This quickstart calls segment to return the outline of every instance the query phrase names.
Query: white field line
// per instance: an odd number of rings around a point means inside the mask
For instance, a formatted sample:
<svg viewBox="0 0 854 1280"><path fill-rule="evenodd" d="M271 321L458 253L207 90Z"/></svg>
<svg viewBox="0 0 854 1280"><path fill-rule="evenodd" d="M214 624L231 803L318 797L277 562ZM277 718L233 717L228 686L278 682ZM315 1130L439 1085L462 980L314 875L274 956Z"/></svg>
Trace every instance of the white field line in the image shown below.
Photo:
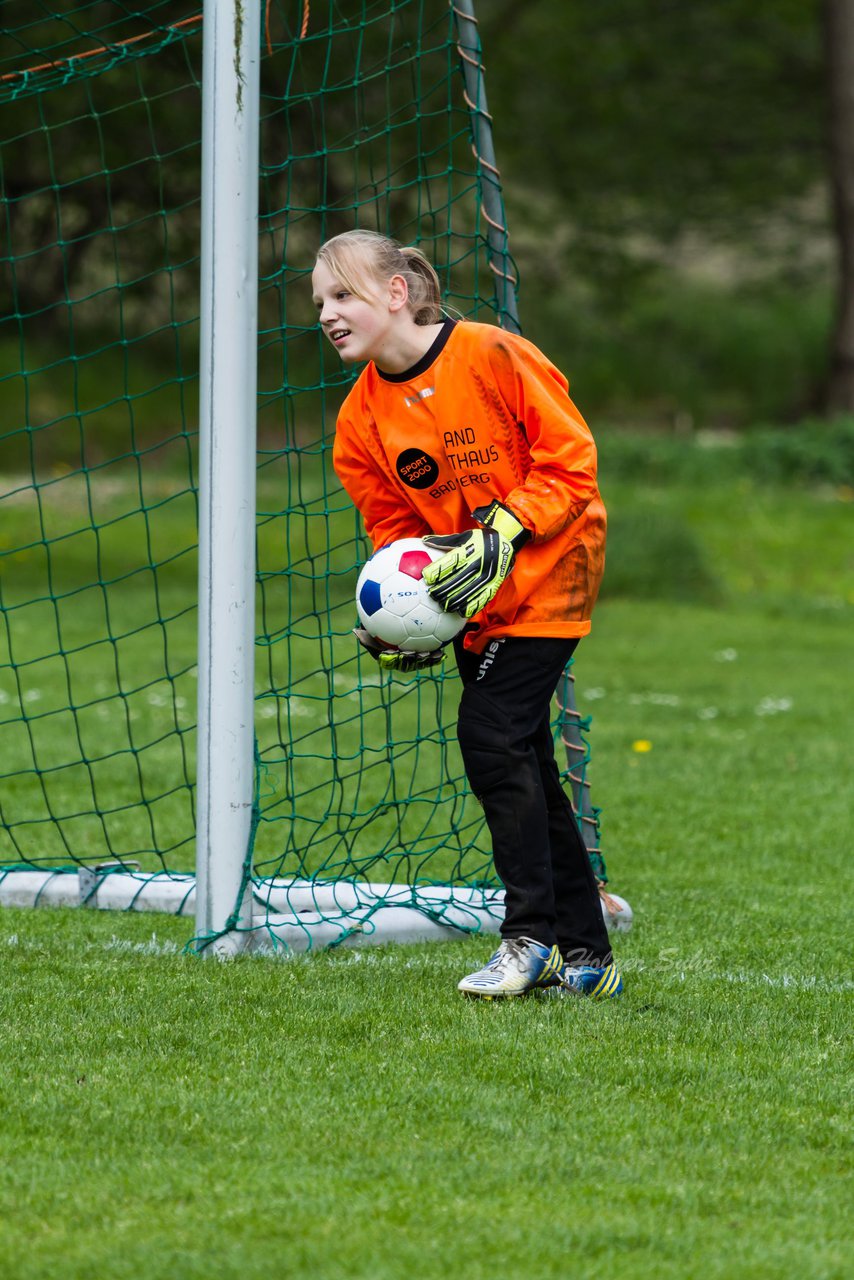
<svg viewBox="0 0 854 1280"><path fill-rule="evenodd" d="M650 973L682 983L720 982L760 989L764 988L835 993L854 990L854 979L832 979L810 974L772 974L755 971L718 971L697 963L696 958L685 962L684 968L669 958L665 965L629 958L619 963L624 975ZM405 955L406 943L379 951L373 948L342 950L337 959L342 964L392 965L435 972L445 969L458 970L460 962L437 948L435 954L411 956ZM61 948L70 952L106 951L115 953L166 956L182 955L184 949L181 943L160 938L154 933L146 941L132 941L113 936L106 942L91 942L79 945L68 943ZM14 933L0 938L0 946L46 952L56 950L49 944ZM282 948L276 953L252 953L254 959L309 963L311 953L293 954Z"/></svg>
<svg viewBox="0 0 854 1280"><path fill-rule="evenodd" d="M758 988L764 988L830 992L854 991L854 979L841 978L833 979L811 974L771 974L755 971L718 971L696 957L677 960L668 955L661 961L644 961L638 958L617 959L624 977L636 974L651 974L680 983L701 982L719 982ZM404 967L428 970L459 968L459 961L437 951L436 956L422 955L405 958ZM381 964L397 958L388 951L382 952L366 949L354 949L342 954L341 961L358 964Z"/></svg>
<svg viewBox="0 0 854 1280"><path fill-rule="evenodd" d="M752 973L746 971L722 972L709 971L679 971L676 975L680 981L688 982L698 977L707 980L757 987L767 987L798 990L811 990L833 992L854 991L854 979L828 979L815 975L804 975ZM649 971L654 971L655 966L649 966Z"/></svg>

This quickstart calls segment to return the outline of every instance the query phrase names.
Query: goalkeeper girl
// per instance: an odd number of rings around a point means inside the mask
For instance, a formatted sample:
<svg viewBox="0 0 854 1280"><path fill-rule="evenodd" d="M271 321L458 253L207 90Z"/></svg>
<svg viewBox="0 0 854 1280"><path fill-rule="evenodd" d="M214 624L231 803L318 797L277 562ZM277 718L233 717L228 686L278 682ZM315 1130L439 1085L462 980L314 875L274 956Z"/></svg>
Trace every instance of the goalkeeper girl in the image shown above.
<svg viewBox="0 0 854 1280"><path fill-rule="evenodd" d="M567 381L533 344L496 326L442 317L438 276L421 251L372 232L356 229L325 242L318 254L311 282L321 328L345 363L366 363L338 415L333 457L336 473L360 512L375 550L400 538L421 537L443 554L423 572L431 594L444 607L470 619L454 648L463 685L458 722L459 743L469 784L485 810L496 870L506 892L500 947L482 969L459 982L460 991L475 997L518 996L539 987L598 997L617 995L623 983L613 959L593 872L555 761L549 709L559 679L581 636L587 635L603 569L606 519L596 480L596 451L590 432L569 397ZM443 655L385 652L363 631L358 637L384 667L408 671L437 662Z"/></svg>

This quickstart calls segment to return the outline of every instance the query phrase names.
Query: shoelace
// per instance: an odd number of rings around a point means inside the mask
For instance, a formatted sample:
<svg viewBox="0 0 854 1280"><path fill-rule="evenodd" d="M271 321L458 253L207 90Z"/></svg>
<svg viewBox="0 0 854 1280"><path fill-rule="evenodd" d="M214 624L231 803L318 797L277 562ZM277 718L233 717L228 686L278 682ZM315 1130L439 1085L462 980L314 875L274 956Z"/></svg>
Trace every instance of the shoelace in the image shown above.
<svg viewBox="0 0 854 1280"><path fill-rule="evenodd" d="M504 940L499 949L488 963L487 968L497 967L501 964L508 958L514 959L517 963L520 962L524 954L525 948L520 942L514 939Z"/></svg>

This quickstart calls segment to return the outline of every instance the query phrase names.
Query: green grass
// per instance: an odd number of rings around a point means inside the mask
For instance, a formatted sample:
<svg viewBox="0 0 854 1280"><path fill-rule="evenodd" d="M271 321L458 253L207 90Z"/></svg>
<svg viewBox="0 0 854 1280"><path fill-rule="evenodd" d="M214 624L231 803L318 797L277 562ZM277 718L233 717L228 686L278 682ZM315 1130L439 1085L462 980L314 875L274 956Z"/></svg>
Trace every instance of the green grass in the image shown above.
<svg viewBox="0 0 854 1280"><path fill-rule="evenodd" d="M631 478L603 468L612 524L610 583L576 665L580 711L594 714L592 781L613 888L631 900L637 924L616 942L627 990L610 1005L534 1000L486 1007L461 1000L455 982L486 956L489 939L210 964L183 953L192 921L53 909L0 912L0 1028L5 1052L0 1105L0 1275L11 1280L295 1277L299 1280L422 1280L514 1274L581 1280L611 1271L628 1280L841 1280L849 1271L844 1205L850 1193L851 1052L849 717L845 705L854 599L847 492L756 484L711 462L706 476ZM55 609L21 603L33 589L33 562L8 555L4 591L10 642L45 715L30 726L45 760L61 760L62 697L88 690L93 706L77 716L84 748L122 746L114 710L128 705L131 740L144 759L157 840L190 820L169 787L192 775L192 615L182 613L194 579L189 555L175 561L158 602L119 585L139 546L107 523L100 536L114 633L126 632L138 607L167 647L117 640L118 666L80 645L104 617L95 593L81 593ZM345 610L347 583L307 526L293 543L327 578L315 602L307 578L277 579L283 523L271 517L261 531L265 633L277 635L288 599L306 612L295 639L262 645L261 692L292 665L288 719L258 717L266 757L264 847L277 857L295 782L313 784L296 829L311 836L312 804L335 836L335 805L386 806L386 838L433 797L405 802L420 756L400 751L391 771L380 731L441 739L454 695L422 677L417 700L403 698L404 682L359 690L351 651L322 677L309 619L313 602ZM310 754L333 708L339 772L356 763L363 714L373 765L361 782L331 788ZM117 810L108 820L110 839L130 844L145 829L129 778L104 766L98 785ZM192 530L180 496L160 507L159 546L185 547ZM53 545L65 590L84 579L83 534ZM53 808L85 806L80 771L54 774ZM32 512L12 504L3 532L14 548L32 526ZM52 539L76 527L72 499L51 505ZM4 818L23 802L24 780L4 781ZM10 720L0 746L4 770L17 752ZM178 716L188 757L162 736ZM339 515L329 528L347 546ZM272 485L261 508L275 512Z"/></svg>
<svg viewBox="0 0 854 1280"><path fill-rule="evenodd" d="M620 947L628 985L624 998L608 1006L537 1002L488 1007L464 1003L453 989L458 976L484 954L476 942L215 966L176 954L187 927L165 920L108 920L81 913L4 914L4 1068L1 1268L8 1277L265 1277L273 1266L298 1277L484 1277L504 1272L592 1278L606 1265L629 1277L843 1277L847 1254L837 1203L850 1150L845 1124L846 1044L851 985L842 941L845 919L834 876L804 881L801 854L793 848L773 877L741 847L726 862L714 837L702 860L664 848L680 831L674 816L638 859L620 858L621 882L638 907L638 928Z"/></svg>
<svg viewBox="0 0 854 1280"><path fill-rule="evenodd" d="M461 1001L454 986L490 945L477 941L209 965L180 953L192 930L189 921L49 910L0 916L4 1058L0 1273L21 1280L49 1277L263 1277L274 1267L290 1277L428 1279L454 1273L594 1277L605 1267L634 1277L844 1277L847 1252L841 1207L850 1171L850 1092L849 803L844 790L848 727L840 693L850 632L836 613L815 614L806 628L763 611L615 601L604 605L583 661L582 709L596 708L594 794L605 810L605 842L614 886L632 900L638 923L617 945L627 991L611 1005L535 1001L486 1007Z"/></svg>

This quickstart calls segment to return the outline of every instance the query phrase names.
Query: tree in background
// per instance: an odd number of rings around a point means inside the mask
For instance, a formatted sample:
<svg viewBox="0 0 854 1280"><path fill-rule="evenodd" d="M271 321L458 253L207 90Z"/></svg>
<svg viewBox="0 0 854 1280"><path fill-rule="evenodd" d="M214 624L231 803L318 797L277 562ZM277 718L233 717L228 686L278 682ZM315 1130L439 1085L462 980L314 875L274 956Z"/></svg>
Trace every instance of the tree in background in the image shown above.
<svg viewBox="0 0 854 1280"><path fill-rule="evenodd" d="M850 0L826 0L823 7L829 107L830 170L838 259L835 320L825 401L829 412L854 412L854 3Z"/></svg>
<svg viewBox="0 0 854 1280"><path fill-rule="evenodd" d="M526 324L553 349L564 333L583 345L585 328L598 308L615 342L625 333L628 360L640 315L677 272L720 287L722 301L708 328L742 325L760 290L778 297L780 353L769 347L756 378L756 393L773 380L775 368L792 366L799 338L785 330L802 322L803 293L824 297L815 330L813 363L799 396L786 410L793 415L826 397L817 386L825 372L833 265L827 146L827 71L824 60L821 0L609 0L599 3L529 0L529 4L490 5L482 16L490 94L514 222L514 246L529 280L541 285L534 308L526 291ZM694 331L689 313L687 345L680 358L697 360L697 382L716 378L715 361L690 348ZM677 319L663 298L658 305L659 345L676 340ZM548 295L549 265L557 248L561 290L573 296L563 309ZM541 243L535 247L523 229L541 222ZM543 298L550 334L537 328ZM678 392L679 358L674 348L673 378ZM750 333L737 333L737 344L747 346ZM835 7L852 13L848 0L837 0Z"/></svg>

